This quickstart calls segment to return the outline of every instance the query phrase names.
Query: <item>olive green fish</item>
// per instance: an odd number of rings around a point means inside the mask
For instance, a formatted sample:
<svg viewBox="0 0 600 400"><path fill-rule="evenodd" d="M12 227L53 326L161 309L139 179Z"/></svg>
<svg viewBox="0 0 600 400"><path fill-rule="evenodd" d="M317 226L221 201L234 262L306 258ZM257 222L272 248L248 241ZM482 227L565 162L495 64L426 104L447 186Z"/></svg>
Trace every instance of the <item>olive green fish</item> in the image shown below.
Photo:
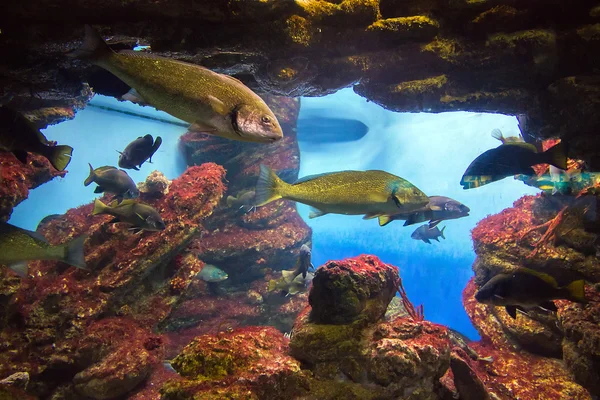
<svg viewBox="0 0 600 400"><path fill-rule="evenodd" d="M344 171L304 177L293 184L289 184L283 181L268 167L261 165L259 178L256 189L256 205L260 206L281 198L292 200L314 207L314 209L308 217L312 218L331 213L351 215L359 215L364 214L365 219L375 218L381 215L389 215L401 212L416 210L428 204L429 199L424 193L405 179L380 170L360 171Z"/></svg>
<svg viewBox="0 0 600 400"><path fill-rule="evenodd" d="M117 199L120 201L124 198L137 198L139 195L139 190L136 185L126 172L111 166L105 166L94 169L91 164L88 164L90 169L89 175L84 182L84 186L87 186L94 182L98 184L94 192L95 193L100 193L107 192L115 194Z"/></svg>
<svg viewBox="0 0 600 400"><path fill-rule="evenodd" d="M276 117L263 100L240 81L232 77L217 73L200 66L157 56L137 51L128 51L114 52L93 28L86 25L84 42L81 48L69 55L84 59L107 70L133 88L127 98L151 105L176 117L192 124L191 130L212 134L235 140L254 142L273 142L283 137L282 130Z"/></svg>
<svg viewBox="0 0 600 400"><path fill-rule="evenodd" d="M125 200L118 204L114 202L110 205L106 205L96 198L92 215L105 214L111 215L115 217L110 223L122 222L127 223L132 225L131 230L140 231L140 230L155 231L165 230L165 225L159 213L152 207L146 204L140 203L133 200Z"/></svg>
<svg viewBox="0 0 600 400"><path fill-rule="evenodd" d="M294 272L284 270L281 277L278 279L269 280L267 291L270 292L277 291L282 293L287 296L296 294L305 291L312 281L314 277L314 273L307 272L305 276L301 274L294 276Z"/></svg>
<svg viewBox="0 0 600 400"><path fill-rule="evenodd" d="M70 162L73 148L66 145L59 145L53 146L39 130L24 116L20 113L3 105L0 109L0 149L5 151L12 152L19 161L23 163L27 163L27 152L39 154L47 158L56 170L62 171L67 167Z"/></svg>
<svg viewBox="0 0 600 400"><path fill-rule="evenodd" d="M505 306L507 312L512 318L516 318L516 311L520 310L524 312L531 309L540 308L556 312L556 308L552 300L563 299L585 304L584 280L576 280L561 288L555 278L550 275L527 268L521 267L511 273L505 273L497 274L482 286L475 295L476 300L481 303L499 306Z"/></svg>
<svg viewBox="0 0 600 400"><path fill-rule="evenodd" d="M33 260L55 260L64 262L75 267L87 270L83 250L84 242L87 236L85 235L79 237L66 244L53 246L41 234L23 229L4 222L0 222L0 263L8 266L18 274L23 277L27 275L27 268L26 261Z"/></svg>

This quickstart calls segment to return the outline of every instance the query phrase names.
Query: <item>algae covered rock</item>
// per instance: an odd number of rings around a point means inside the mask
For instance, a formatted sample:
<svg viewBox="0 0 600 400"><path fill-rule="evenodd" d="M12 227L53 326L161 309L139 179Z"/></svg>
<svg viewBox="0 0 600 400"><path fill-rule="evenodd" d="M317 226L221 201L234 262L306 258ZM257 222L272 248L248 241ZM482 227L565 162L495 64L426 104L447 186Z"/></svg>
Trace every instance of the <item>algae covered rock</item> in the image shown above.
<svg viewBox="0 0 600 400"><path fill-rule="evenodd" d="M358 257L339 261L331 261L322 266L316 271L309 297L309 303L311 307L311 321L318 324L336 324L349 323L360 319L370 322L375 322L382 318L397 289L398 273L397 268L383 263L375 256L363 255Z"/></svg>

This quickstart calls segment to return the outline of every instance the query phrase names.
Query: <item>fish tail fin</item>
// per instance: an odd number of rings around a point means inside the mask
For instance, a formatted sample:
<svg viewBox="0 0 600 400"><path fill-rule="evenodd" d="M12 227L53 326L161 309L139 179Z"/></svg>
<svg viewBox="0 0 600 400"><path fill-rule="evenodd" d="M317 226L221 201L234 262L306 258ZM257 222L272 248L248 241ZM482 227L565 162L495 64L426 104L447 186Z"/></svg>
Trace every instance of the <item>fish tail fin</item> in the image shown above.
<svg viewBox="0 0 600 400"><path fill-rule="evenodd" d="M75 267L86 270L90 270L87 266L85 261L84 250L84 245L87 235L82 235L73 240L65 246L65 251L64 262Z"/></svg>
<svg viewBox="0 0 600 400"><path fill-rule="evenodd" d="M491 131L491 135L493 138L498 140L504 143L504 139L505 140L501 131L501 130L496 128Z"/></svg>
<svg viewBox="0 0 600 400"><path fill-rule="evenodd" d="M392 222L392 218L388 215L382 215L378 217L379 225L383 227L391 222Z"/></svg>
<svg viewBox="0 0 600 400"><path fill-rule="evenodd" d="M270 280L268 283L268 292L271 292L275 290L277 283L277 281L275 280Z"/></svg>
<svg viewBox="0 0 600 400"><path fill-rule="evenodd" d="M105 212L109 207L103 203L103 202L98 199L95 199L94 204L94 209L93 207L92 215L96 215L105 213Z"/></svg>
<svg viewBox="0 0 600 400"><path fill-rule="evenodd" d="M226 200L226 203L228 207L232 207L233 204L236 199L236 198L230 195L229 195Z"/></svg>
<svg viewBox="0 0 600 400"><path fill-rule="evenodd" d="M47 150L45 155L56 170L63 171L67 167L71 160L73 149L71 146L65 145L58 145L56 146L48 146Z"/></svg>
<svg viewBox="0 0 600 400"><path fill-rule="evenodd" d="M260 172L255 192L256 206L262 206L278 199L282 198L281 189L288 185L278 177L271 168L270 168L262 164L260 166Z"/></svg>
<svg viewBox="0 0 600 400"><path fill-rule="evenodd" d="M80 48L67 54L69 57L76 58L85 59L93 63L110 55L113 51L95 29L89 25L85 25L85 35L83 43Z"/></svg>
<svg viewBox="0 0 600 400"><path fill-rule="evenodd" d="M444 235L444 231L446 227L445 225L441 230L440 232L440 236L444 239L446 239Z"/></svg>
<svg viewBox="0 0 600 400"><path fill-rule="evenodd" d="M572 282L566 286L567 294L569 300L580 303L586 303L584 285L584 280L577 280Z"/></svg>
<svg viewBox="0 0 600 400"><path fill-rule="evenodd" d="M94 180L95 176L94 169L90 163L88 163L90 170L89 176L85 179L84 184L84 186L89 186Z"/></svg>
<svg viewBox="0 0 600 400"><path fill-rule="evenodd" d="M567 170L567 147L565 143L561 141L561 142L557 144L543 153L544 162L563 170Z"/></svg>

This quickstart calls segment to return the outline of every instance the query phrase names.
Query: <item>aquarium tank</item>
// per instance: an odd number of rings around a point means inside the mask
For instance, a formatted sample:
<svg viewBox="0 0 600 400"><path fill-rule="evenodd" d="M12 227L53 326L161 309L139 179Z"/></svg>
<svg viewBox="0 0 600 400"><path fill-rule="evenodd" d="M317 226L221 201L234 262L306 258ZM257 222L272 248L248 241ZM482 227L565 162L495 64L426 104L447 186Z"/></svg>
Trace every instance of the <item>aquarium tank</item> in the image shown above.
<svg viewBox="0 0 600 400"><path fill-rule="evenodd" d="M52 0L40 2L4 4L0 20L0 400L19 400L377 400L494 400L599 399L600 393L600 170L600 7L599 1L377 0L102 1Z"/></svg>

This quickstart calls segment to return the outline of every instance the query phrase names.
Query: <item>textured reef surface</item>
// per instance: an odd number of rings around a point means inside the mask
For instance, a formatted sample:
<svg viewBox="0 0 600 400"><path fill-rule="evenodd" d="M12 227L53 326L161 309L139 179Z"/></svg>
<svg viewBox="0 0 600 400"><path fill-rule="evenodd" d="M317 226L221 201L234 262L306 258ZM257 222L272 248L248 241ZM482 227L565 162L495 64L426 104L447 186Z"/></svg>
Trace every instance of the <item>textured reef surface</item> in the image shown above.
<svg viewBox="0 0 600 400"><path fill-rule="evenodd" d="M561 1L449 1L361 0L328 1L324 0L270 1L243 0L224 2L220 0L174 3L164 0L154 2L109 0L97 3L86 0L58 0L27 6L15 1L6 5L0 18L2 43L0 103L12 102L16 107L31 110L41 107L72 106L86 97L90 84L97 93L119 96L127 92L127 86L97 68L64 56L82 41L84 23L98 24L115 49L130 49L137 44L150 45L154 53L198 64L235 76L257 91L288 96L321 96L355 84L355 92L394 111L482 111L521 115L521 128L525 135L548 138L558 136L570 139L573 154L597 166L600 153L600 145L590 140L599 129L600 80L597 69L600 51L600 14L595 0L565 3ZM67 20L62 12L69 9L77 18Z"/></svg>
<svg viewBox="0 0 600 400"><path fill-rule="evenodd" d="M483 219L472 232L477 258L473 266L475 276L464 290L463 299L466 310L482 337L481 343L474 345L484 353L492 355L495 361L490 365L497 369L498 363L513 363L513 367L506 369L506 374L514 378L502 384L501 373L488 368L474 368L488 389L499 396L504 392L514 393L520 398L590 398L590 394L598 397L600 334L599 284L600 267L596 253L600 224L597 218L597 199L591 187L573 196L526 196L516 201L513 207ZM585 293L588 304L578 304L563 300L554 301L559 311L553 313L532 310L526 315L519 313L514 320L502 308L478 303L474 297L476 289L497 273L512 271L521 266L552 274L561 286L575 279L586 279Z"/></svg>

